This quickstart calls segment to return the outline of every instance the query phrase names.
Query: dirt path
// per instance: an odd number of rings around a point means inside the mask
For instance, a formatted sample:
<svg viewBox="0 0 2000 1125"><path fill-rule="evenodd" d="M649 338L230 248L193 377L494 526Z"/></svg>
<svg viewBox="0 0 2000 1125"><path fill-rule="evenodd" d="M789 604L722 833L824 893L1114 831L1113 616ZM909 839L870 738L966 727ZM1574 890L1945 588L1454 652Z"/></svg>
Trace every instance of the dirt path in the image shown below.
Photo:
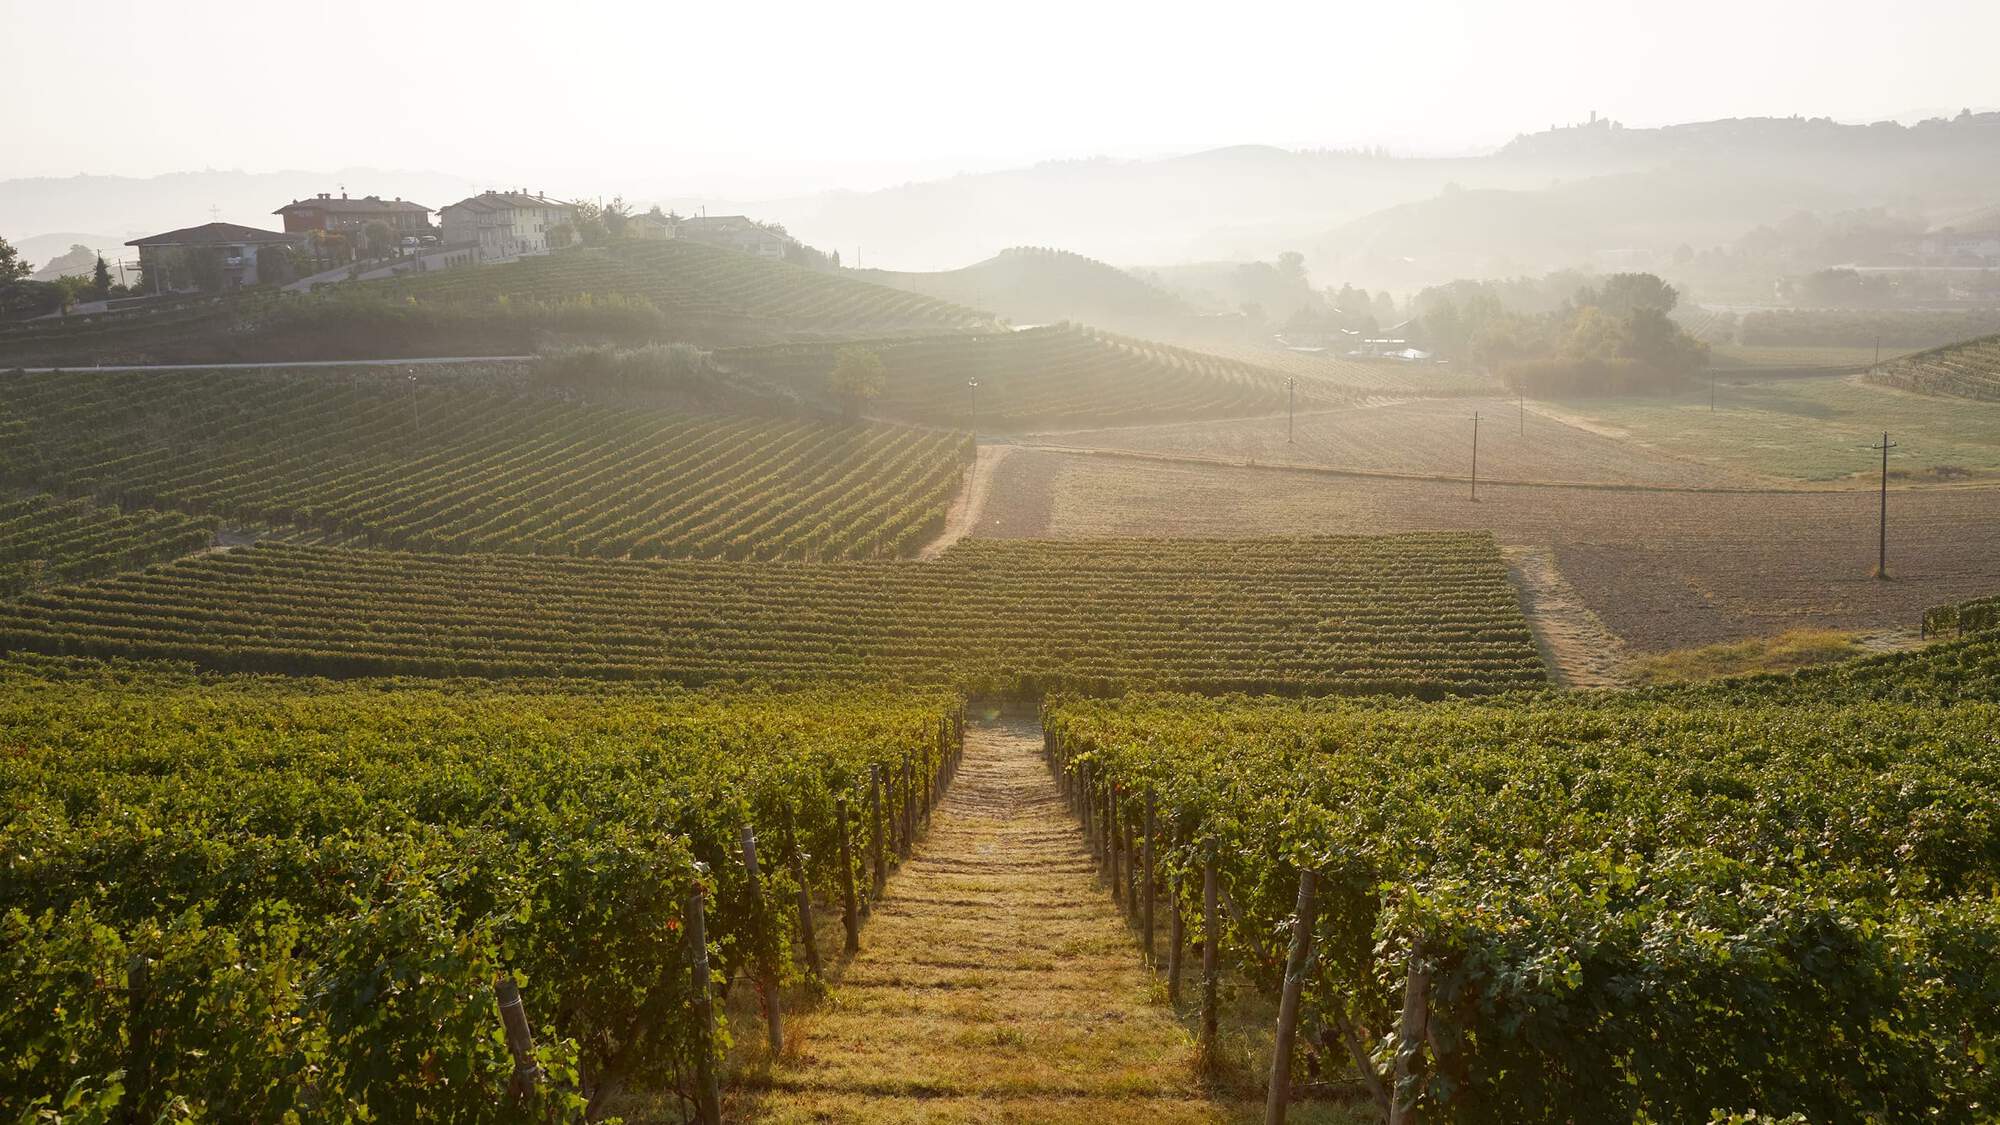
<svg viewBox="0 0 2000 1125"><path fill-rule="evenodd" d="M1622 642L1606 628L1556 566L1553 549L1546 546L1514 546L1501 548L1522 599L1523 608L1542 654L1559 686L1573 688L1624 687L1625 650Z"/></svg>
<svg viewBox="0 0 2000 1125"><path fill-rule="evenodd" d="M793 1023L795 1045L768 1075L742 1080L730 1096L730 1120L766 1122L1072 1122L1102 1125L1253 1120L1260 1107L1207 1101L1193 1079L1190 1038L1168 1007L1152 1001L1153 975L1143 967L1130 932L1105 891L1042 759L1039 725L1032 717L969 726L962 770L912 859L897 873L863 933L863 951L839 973L829 998Z"/></svg>
<svg viewBox="0 0 2000 1125"><path fill-rule="evenodd" d="M934 558L974 530L985 508L997 467L1015 450L1013 445L983 445L977 447L975 459L947 514L945 527L938 537L920 551L918 558Z"/></svg>

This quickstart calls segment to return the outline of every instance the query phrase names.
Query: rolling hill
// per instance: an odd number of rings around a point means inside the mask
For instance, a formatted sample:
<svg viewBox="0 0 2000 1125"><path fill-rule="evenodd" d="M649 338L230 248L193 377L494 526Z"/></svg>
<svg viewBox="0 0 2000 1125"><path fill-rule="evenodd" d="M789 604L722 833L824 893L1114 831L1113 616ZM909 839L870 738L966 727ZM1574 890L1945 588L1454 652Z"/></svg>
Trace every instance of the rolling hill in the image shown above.
<svg viewBox="0 0 2000 1125"><path fill-rule="evenodd" d="M956 270L928 273L863 270L849 271L851 276L960 305L988 310L1017 324L1042 324L1072 321L1119 328L1143 325L1188 314L1190 310L1178 299L1135 276L1100 261L1067 251L1034 247L1016 247L976 264Z"/></svg>
<svg viewBox="0 0 2000 1125"><path fill-rule="evenodd" d="M1251 416L1284 411L1286 403L1285 375L1239 360L1067 324L983 335L872 340L856 345L877 353L886 369L883 392L870 409L883 417L966 427L974 405L970 380L977 380L977 422L980 428L1005 430ZM822 394L841 345L817 342L718 351L716 362L736 372L809 394ZM1300 402L1353 398L1342 388L1300 386Z"/></svg>

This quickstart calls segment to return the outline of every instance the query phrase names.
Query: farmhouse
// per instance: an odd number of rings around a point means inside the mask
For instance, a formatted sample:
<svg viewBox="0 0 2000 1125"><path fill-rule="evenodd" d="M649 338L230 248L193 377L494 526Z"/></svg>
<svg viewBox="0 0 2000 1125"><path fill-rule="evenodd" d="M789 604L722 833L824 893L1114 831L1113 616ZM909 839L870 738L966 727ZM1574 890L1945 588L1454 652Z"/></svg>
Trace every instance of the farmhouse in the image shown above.
<svg viewBox="0 0 2000 1125"><path fill-rule="evenodd" d="M304 235L269 231L231 223L213 222L129 241L126 245L138 248L146 288L162 291L177 289L229 289L259 284L259 256L271 252L281 255L304 242ZM266 269L267 274L281 271Z"/></svg>
<svg viewBox="0 0 2000 1125"><path fill-rule="evenodd" d="M476 261L492 262L545 254L550 251L549 232L556 227L575 224L575 209L572 204L522 190L514 191L488 191L446 206L439 211L443 242L447 248L472 250Z"/></svg>
<svg viewBox="0 0 2000 1125"><path fill-rule="evenodd" d="M777 233L741 215L725 216L700 216L685 218L678 223L677 238L727 247L762 257L783 258L794 240Z"/></svg>
<svg viewBox="0 0 2000 1125"><path fill-rule="evenodd" d="M655 212L645 212L628 216L624 227L626 237L652 241L672 239L676 237L680 220Z"/></svg>
<svg viewBox="0 0 2000 1125"><path fill-rule="evenodd" d="M360 232L371 222L382 221L399 237L432 233L428 207L401 199L385 200L373 195L352 199L344 192L337 198L323 192L311 199L292 201L272 213L283 217L285 232Z"/></svg>

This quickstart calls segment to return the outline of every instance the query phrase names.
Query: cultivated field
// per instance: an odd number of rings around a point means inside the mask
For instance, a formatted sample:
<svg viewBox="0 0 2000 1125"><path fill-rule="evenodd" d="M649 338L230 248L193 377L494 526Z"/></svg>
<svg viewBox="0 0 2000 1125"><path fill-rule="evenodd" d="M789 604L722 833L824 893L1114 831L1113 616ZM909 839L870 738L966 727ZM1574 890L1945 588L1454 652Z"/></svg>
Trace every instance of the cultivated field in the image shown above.
<svg viewBox="0 0 2000 1125"><path fill-rule="evenodd" d="M1552 405L1563 414L1647 448L1774 480L1809 482L1837 481L1880 473L1879 453L1868 452L1886 430L1901 446L1890 456L1891 471L1913 479L1946 480L2000 474L2000 404L1909 393L1868 383L1856 376L1777 379L1720 378L1717 382L1713 413L1707 385L1671 398L1640 397L1571 399Z"/></svg>
<svg viewBox="0 0 2000 1125"><path fill-rule="evenodd" d="M606 557L860 557L913 553L940 530L967 452L963 435L903 428L589 404L516 391L403 380L400 375L226 372L19 375L0 382L0 412L12 434L0 448L0 480L212 515L243 525L286 528L359 543L448 551L510 551Z"/></svg>
<svg viewBox="0 0 2000 1125"><path fill-rule="evenodd" d="M1235 542L961 543L933 562L855 564L657 563L574 561L492 555L430 556L263 544L89 585L34 594L0 607L0 650L184 660L219 669L350 675L580 675L613 679L918 682L1030 696L1055 685L1098 690L1139 683L1217 691L1470 693L1542 684L1546 677L1497 551L1485 535L1431 535Z"/></svg>
<svg viewBox="0 0 2000 1125"><path fill-rule="evenodd" d="M1327 410L1306 410L1295 417L1289 443L1285 416L1073 431L1030 436L1029 442L1054 447L1115 450L1264 466L1307 466L1371 473L1462 479L1472 471L1472 415L1480 413L1478 469L1481 480L1560 481L1686 487L1722 487L1754 484L1753 479L1725 468L1667 455L1624 440L1583 430L1508 398L1456 398L1371 402Z"/></svg>
<svg viewBox="0 0 2000 1125"><path fill-rule="evenodd" d="M1476 505L1462 483L1377 480L1297 472L1166 463L1019 449L1001 465L979 536L1085 538L1113 535L1255 536L1489 529L1502 544L1552 545L1562 573L1617 636L1639 651L1656 651L1774 633L1801 626L1849 629L1914 628L1925 607L2000 589L2000 489L1976 488L1898 490L1891 493L1891 582L1873 581L1877 510L1874 492L1717 493L1483 485Z"/></svg>
<svg viewBox="0 0 2000 1125"><path fill-rule="evenodd" d="M137 568L205 548L214 543L220 525L213 517L199 518L178 512L136 511L129 513L82 499L63 501L44 493L0 503L0 596L12 595L37 585L75 581Z"/></svg>
<svg viewBox="0 0 2000 1125"><path fill-rule="evenodd" d="M1950 396L1987 402L2000 401L2000 337L1984 337L1978 339L1912 355L1897 362L1884 364L1881 369L1870 374L1869 381L1880 385L1927 394Z"/></svg>
<svg viewBox="0 0 2000 1125"><path fill-rule="evenodd" d="M868 408L879 416L967 428L976 420L982 431L1011 431L1036 426L1069 426L1263 414L1286 407L1282 377L1270 370L1185 349L1068 325L1059 325L998 334L874 340L859 344L878 355L886 369L882 393ZM827 376L836 363L838 345L816 343L723 350L716 357L727 368L809 394L825 394ZM1353 395L1323 389L1303 396L1306 401L1331 401Z"/></svg>

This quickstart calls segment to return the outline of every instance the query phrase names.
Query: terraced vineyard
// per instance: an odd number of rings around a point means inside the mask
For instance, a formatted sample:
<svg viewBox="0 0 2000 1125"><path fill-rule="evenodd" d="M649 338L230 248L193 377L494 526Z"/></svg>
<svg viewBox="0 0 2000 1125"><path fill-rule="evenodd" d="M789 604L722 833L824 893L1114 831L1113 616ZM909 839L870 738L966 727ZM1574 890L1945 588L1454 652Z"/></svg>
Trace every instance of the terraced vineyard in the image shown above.
<svg viewBox="0 0 2000 1125"><path fill-rule="evenodd" d="M215 542L219 522L211 517L194 517L178 512L138 511L129 514L82 499L64 500L43 494L0 503L0 596L16 594L34 585L85 579L166 560L208 547Z"/></svg>
<svg viewBox="0 0 2000 1125"><path fill-rule="evenodd" d="M1284 976L1285 942L1304 901L1314 943L1303 986L1303 1070L1357 1076L1380 1108L1414 1105L1425 1120L1536 1122L1709 1120L1712 1110L1817 1120L1982 1120L2000 1092L1991 1060L2000 1049L2000 836L1993 648L1989 637L1903 659L1920 703L1862 702L1899 696L1896 660L1879 662L1861 681L1828 672L1805 694L1788 678L1693 691L1450 704L1209 699L1169 695L1057 701L1045 709L1051 755L1098 827L1114 815L1142 842L1145 804L1154 801L1171 911L1201 919L1204 870L1213 872L1227 911L1206 907L1225 958L1273 991ZM1308 900L1300 871L1316 873Z"/></svg>
<svg viewBox="0 0 2000 1125"><path fill-rule="evenodd" d="M189 660L211 668L332 674L547 675L793 683L830 679L958 685L966 690L1033 694L1057 685L1095 691L1140 684L1208 691L1463 694L1544 684L1542 664L1493 541L1484 534L1248 541L961 542L932 562L798 564L594 562L507 556L412 555L264 544L72 589L40 592L0 608L0 650Z"/></svg>
<svg viewBox="0 0 2000 1125"><path fill-rule="evenodd" d="M0 384L0 479L17 484L93 493L128 507L156 506L212 515L237 523L283 526L371 544L437 551L516 551L604 557L836 558L910 554L940 529L968 451L964 436L885 426L693 414L653 408L596 406L463 386L396 385L397 376L356 377L212 371L135 374L64 373L13 377Z"/></svg>
<svg viewBox="0 0 2000 1125"><path fill-rule="evenodd" d="M2000 401L2000 336L1990 336L1911 355L1885 365L1866 376L1870 381L1915 392L1988 401Z"/></svg>
<svg viewBox="0 0 2000 1125"><path fill-rule="evenodd" d="M957 747L960 701L951 695L884 692L738 696L551 683L515 688L371 681L349 686L0 660L0 833L9 857L0 890L0 971L11 984L0 1012L0 1103L32 1120L71 1101L61 1120L574 1121L616 1106L621 1085L690 1094L698 1064L718 1066L721 1043L705 1034L686 934L700 896L712 981L815 974L819 966L794 952L798 884L831 902L854 880L874 900L865 865L877 833L905 849L915 817ZM546 1081L526 1105L506 1095L517 1066L502 1035L495 982L517 983ZM762 838L765 864L754 882L741 859L740 830Z"/></svg>
<svg viewBox="0 0 2000 1125"><path fill-rule="evenodd" d="M639 297L651 302L673 323L763 322L775 333L841 335L895 331L957 331L991 326L990 315L923 295L697 242L673 240L620 243L608 248L567 251L490 267L449 270L367 285L365 289L433 304L457 305L499 302L554 302L586 295Z"/></svg>
<svg viewBox="0 0 2000 1125"><path fill-rule="evenodd" d="M1284 411L1287 397L1281 374L1244 362L1070 325L1058 325L1002 334L866 341L859 345L878 353L886 369L885 388L871 409L882 415L965 427L974 406L967 381L977 379L977 422L982 429L1016 430L1042 426L1107 425L1198 418L1235 417ZM729 349L717 353L718 361L732 368L810 392L822 392L838 348L828 343ZM1301 387L1300 403L1346 400L1344 392Z"/></svg>

